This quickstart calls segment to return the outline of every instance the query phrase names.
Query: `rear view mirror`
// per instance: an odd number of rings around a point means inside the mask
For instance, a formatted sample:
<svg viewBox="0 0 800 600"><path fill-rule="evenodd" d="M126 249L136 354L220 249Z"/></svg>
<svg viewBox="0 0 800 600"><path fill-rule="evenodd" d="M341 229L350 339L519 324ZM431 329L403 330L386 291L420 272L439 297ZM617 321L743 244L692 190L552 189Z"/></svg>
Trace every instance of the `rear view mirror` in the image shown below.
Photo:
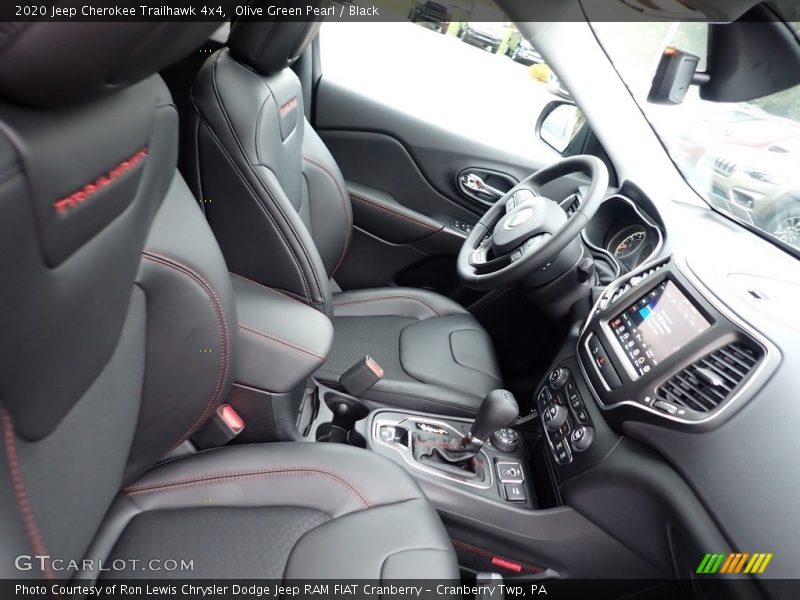
<svg viewBox="0 0 800 600"><path fill-rule="evenodd" d="M571 102L563 100L555 100L546 105L539 118L536 125L536 134L542 141L560 154L564 153L585 123L585 117L578 107Z"/></svg>
<svg viewBox="0 0 800 600"><path fill-rule="evenodd" d="M691 85L702 85L708 81L708 76L704 73L698 73L697 70L700 60L698 56L668 46L664 52L658 65L648 98L648 102L656 104L676 105L682 103Z"/></svg>

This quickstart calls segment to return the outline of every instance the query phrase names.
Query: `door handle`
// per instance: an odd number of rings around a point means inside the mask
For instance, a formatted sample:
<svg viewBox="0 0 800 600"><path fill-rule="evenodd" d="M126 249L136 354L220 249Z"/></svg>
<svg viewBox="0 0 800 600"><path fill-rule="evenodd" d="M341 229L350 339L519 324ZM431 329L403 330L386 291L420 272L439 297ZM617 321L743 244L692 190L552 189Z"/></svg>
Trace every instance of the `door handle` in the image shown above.
<svg viewBox="0 0 800 600"><path fill-rule="evenodd" d="M462 182L463 186L473 192L491 196L496 199L501 198L505 193L487 184L480 176L473 172L466 172L461 175L460 181Z"/></svg>
<svg viewBox="0 0 800 600"><path fill-rule="evenodd" d="M471 200L476 201L484 207L490 207L518 183L514 177L504 173L477 167L465 169L458 173L456 180L458 190L465 196Z"/></svg>

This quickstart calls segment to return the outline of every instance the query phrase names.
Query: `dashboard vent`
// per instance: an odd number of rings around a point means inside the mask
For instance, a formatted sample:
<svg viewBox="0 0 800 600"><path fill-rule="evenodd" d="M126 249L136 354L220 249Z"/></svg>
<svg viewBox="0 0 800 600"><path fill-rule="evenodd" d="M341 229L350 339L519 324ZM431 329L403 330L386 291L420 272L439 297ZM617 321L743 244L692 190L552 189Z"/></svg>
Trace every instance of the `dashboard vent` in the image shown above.
<svg viewBox="0 0 800 600"><path fill-rule="evenodd" d="M572 216L573 214L577 212L581 204L581 200L578 194L574 194L569 200L569 203L565 209L568 218Z"/></svg>
<svg viewBox="0 0 800 600"><path fill-rule="evenodd" d="M761 352L749 345L737 342L718 349L679 372L659 387L656 392L657 398L696 412L705 413L713 410L729 398L748 376L761 359Z"/></svg>
<svg viewBox="0 0 800 600"><path fill-rule="evenodd" d="M609 303L613 303L626 292L639 284L643 280L663 269L667 264L668 260L652 266L634 276L627 280L624 284L614 291Z"/></svg>

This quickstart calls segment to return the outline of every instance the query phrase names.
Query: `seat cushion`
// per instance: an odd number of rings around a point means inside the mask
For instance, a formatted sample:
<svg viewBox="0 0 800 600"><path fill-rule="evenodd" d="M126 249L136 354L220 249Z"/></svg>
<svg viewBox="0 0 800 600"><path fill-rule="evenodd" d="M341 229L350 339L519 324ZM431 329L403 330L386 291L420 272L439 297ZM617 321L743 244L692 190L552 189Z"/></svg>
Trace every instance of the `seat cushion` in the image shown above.
<svg viewBox="0 0 800 600"><path fill-rule="evenodd" d="M163 577L266 579L311 579L342 578L375 580L413 578L457 579L459 575L454 551L442 523L414 480L400 467L371 452L343 445L310 443L279 443L221 448L164 464L125 489L115 504L92 550L95 557L108 557L106 563L118 559L182 559L193 561L193 570L164 572ZM116 578L159 577L159 572L117 570L105 575Z"/></svg>
<svg viewBox="0 0 800 600"><path fill-rule="evenodd" d="M364 394L365 398L384 404L438 414L472 416L488 392L503 386L490 337L473 316L455 302L432 292L406 288L384 288L341 293L334 295L334 343L327 362L316 374L321 381L336 387L340 375L367 354L371 356L384 368L384 378Z"/></svg>

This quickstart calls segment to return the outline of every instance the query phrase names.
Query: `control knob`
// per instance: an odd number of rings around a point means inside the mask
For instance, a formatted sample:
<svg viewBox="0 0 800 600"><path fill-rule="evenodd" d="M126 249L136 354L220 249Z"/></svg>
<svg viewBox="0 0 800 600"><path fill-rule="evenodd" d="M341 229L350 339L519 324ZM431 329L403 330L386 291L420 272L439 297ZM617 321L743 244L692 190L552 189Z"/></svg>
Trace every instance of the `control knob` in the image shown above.
<svg viewBox="0 0 800 600"><path fill-rule="evenodd" d="M507 427L495 430L491 437L491 444L497 449L503 452L513 452L519 447L519 437L516 431Z"/></svg>
<svg viewBox="0 0 800 600"><path fill-rule="evenodd" d="M556 390L561 389L567 382L570 376L570 372L566 369L560 367L555 369L550 373L549 378L549 382L552 388Z"/></svg>
<svg viewBox="0 0 800 600"><path fill-rule="evenodd" d="M593 427L581 426L572 431L570 438L573 448L577 452L582 452L586 450L590 447L594 440L595 435Z"/></svg>
<svg viewBox="0 0 800 600"><path fill-rule="evenodd" d="M568 416L567 409L563 406L556 404L550 404L543 414L543 421L546 428L552 432L558 431L566 421Z"/></svg>

